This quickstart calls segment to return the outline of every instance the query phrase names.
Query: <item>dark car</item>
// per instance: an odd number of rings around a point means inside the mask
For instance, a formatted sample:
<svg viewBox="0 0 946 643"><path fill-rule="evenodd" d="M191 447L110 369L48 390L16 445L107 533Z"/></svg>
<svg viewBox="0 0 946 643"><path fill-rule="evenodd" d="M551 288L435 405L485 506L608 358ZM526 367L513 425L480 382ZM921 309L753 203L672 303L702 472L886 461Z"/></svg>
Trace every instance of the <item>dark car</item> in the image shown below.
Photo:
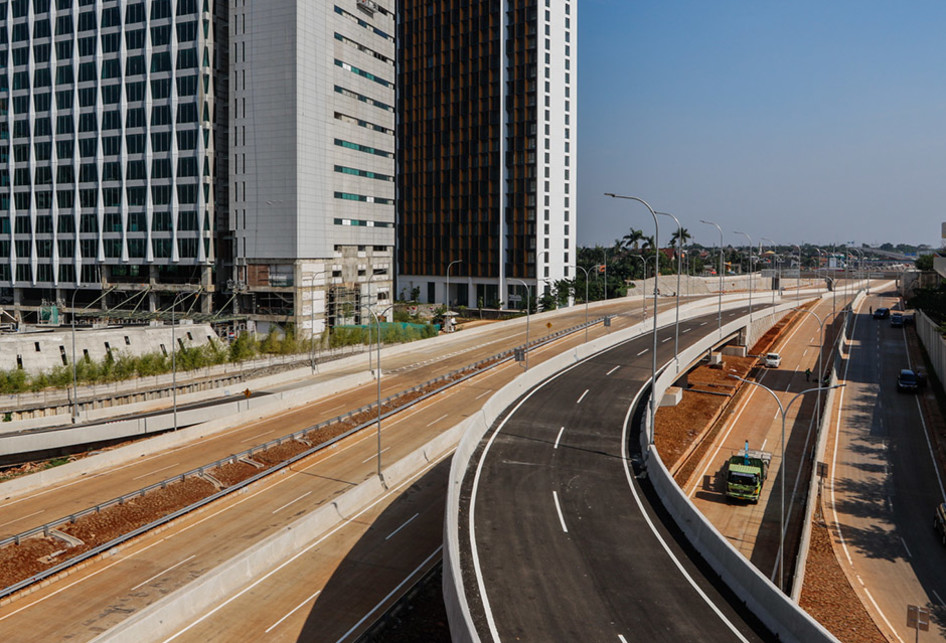
<svg viewBox="0 0 946 643"><path fill-rule="evenodd" d="M897 380L897 388L898 392L914 392L918 390L920 386L920 382L919 379L914 371L910 369L902 369Z"/></svg>
<svg viewBox="0 0 946 643"><path fill-rule="evenodd" d="M873 319L884 319L889 317L890 313L889 308L884 307L876 309L873 313Z"/></svg>
<svg viewBox="0 0 946 643"><path fill-rule="evenodd" d="M896 328L902 328L904 325L904 316L900 313L894 313L890 316L890 326Z"/></svg>
<svg viewBox="0 0 946 643"><path fill-rule="evenodd" d="M942 543L946 546L946 503L940 503L934 511L934 518L933 525Z"/></svg>

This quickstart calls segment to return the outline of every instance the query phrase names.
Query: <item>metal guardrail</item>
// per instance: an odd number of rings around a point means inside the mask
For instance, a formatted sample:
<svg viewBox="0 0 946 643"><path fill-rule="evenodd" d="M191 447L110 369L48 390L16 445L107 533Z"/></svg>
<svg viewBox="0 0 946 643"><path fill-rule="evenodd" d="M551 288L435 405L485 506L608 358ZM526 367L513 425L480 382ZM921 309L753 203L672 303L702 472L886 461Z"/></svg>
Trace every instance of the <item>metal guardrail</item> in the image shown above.
<svg viewBox="0 0 946 643"><path fill-rule="evenodd" d="M282 462L273 465L242 481L226 487L189 505L144 525L5 588L0 589L0 599L57 574L72 566L106 551L227 495L246 487L267 476L281 470L378 422L376 416L337 436L316 445ZM235 462L288 441L296 441L310 433L376 408L379 404L373 403L243 451L120 496L12 536L0 540L0 547L19 544L24 539L42 534L47 537L58 526L74 523L80 518L138 497L144 497L149 491L164 488L175 482L183 482L186 478L200 476L216 467ZM529 350L593 326L617 315L607 315L533 340L397 393L381 400L381 407L399 398L443 381L450 380L437 388L381 414L381 420L403 411L447 389L511 359L518 348ZM466 371L471 371L460 377L451 379Z"/></svg>

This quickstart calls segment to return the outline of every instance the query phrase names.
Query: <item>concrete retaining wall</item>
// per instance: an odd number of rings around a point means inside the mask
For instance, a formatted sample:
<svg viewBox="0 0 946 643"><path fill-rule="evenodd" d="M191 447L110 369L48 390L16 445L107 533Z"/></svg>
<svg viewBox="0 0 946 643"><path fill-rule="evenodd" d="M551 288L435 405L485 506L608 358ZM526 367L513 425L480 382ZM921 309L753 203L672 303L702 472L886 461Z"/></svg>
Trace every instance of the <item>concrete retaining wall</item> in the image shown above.
<svg viewBox="0 0 946 643"><path fill-rule="evenodd" d="M946 342L939 330L927 314L921 311L917 311L915 317L916 331L929 357L932 366L940 382L946 382Z"/></svg>

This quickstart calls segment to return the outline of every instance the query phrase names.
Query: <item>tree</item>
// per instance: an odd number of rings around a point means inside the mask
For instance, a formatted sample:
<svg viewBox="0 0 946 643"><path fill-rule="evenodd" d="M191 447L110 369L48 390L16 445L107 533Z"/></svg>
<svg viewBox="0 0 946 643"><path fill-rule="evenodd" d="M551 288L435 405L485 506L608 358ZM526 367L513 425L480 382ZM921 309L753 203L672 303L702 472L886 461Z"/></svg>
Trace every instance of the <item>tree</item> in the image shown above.
<svg viewBox="0 0 946 643"><path fill-rule="evenodd" d="M933 254L924 254L918 256L915 260L915 266L918 270L925 271L929 271L933 270L934 256Z"/></svg>
<svg viewBox="0 0 946 643"><path fill-rule="evenodd" d="M643 231L632 227L629 233L622 238L620 242L625 249L631 249L638 250L641 242L644 238Z"/></svg>
<svg viewBox="0 0 946 643"><path fill-rule="evenodd" d="M679 238L680 244L681 246L686 245L687 241L691 239L691 235L686 228L679 228L672 234L670 242L672 246L676 246Z"/></svg>

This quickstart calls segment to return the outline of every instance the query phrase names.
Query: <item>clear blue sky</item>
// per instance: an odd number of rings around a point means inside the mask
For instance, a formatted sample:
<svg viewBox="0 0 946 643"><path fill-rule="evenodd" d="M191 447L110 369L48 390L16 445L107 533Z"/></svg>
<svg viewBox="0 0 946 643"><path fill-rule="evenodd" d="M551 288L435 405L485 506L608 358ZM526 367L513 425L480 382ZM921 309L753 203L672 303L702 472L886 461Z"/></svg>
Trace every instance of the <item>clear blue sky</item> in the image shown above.
<svg viewBox="0 0 946 643"><path fill-rule="evenodd" d="M652 218L643 206L602 196L607 191L644 197L655 209L674 213L700 244L717 245L718 231L698 222L704 218L721 224L726 244L745 244L735 229L783 243L882 242L940 245L940 223L946 220L946 2L935 0L903 2L872 0L735 1L731 0L579 0L579 131L578 239L581 246L612 242L633 226L653 234ZM669 240L673 221L661 216L661 246Z"/></svg>

